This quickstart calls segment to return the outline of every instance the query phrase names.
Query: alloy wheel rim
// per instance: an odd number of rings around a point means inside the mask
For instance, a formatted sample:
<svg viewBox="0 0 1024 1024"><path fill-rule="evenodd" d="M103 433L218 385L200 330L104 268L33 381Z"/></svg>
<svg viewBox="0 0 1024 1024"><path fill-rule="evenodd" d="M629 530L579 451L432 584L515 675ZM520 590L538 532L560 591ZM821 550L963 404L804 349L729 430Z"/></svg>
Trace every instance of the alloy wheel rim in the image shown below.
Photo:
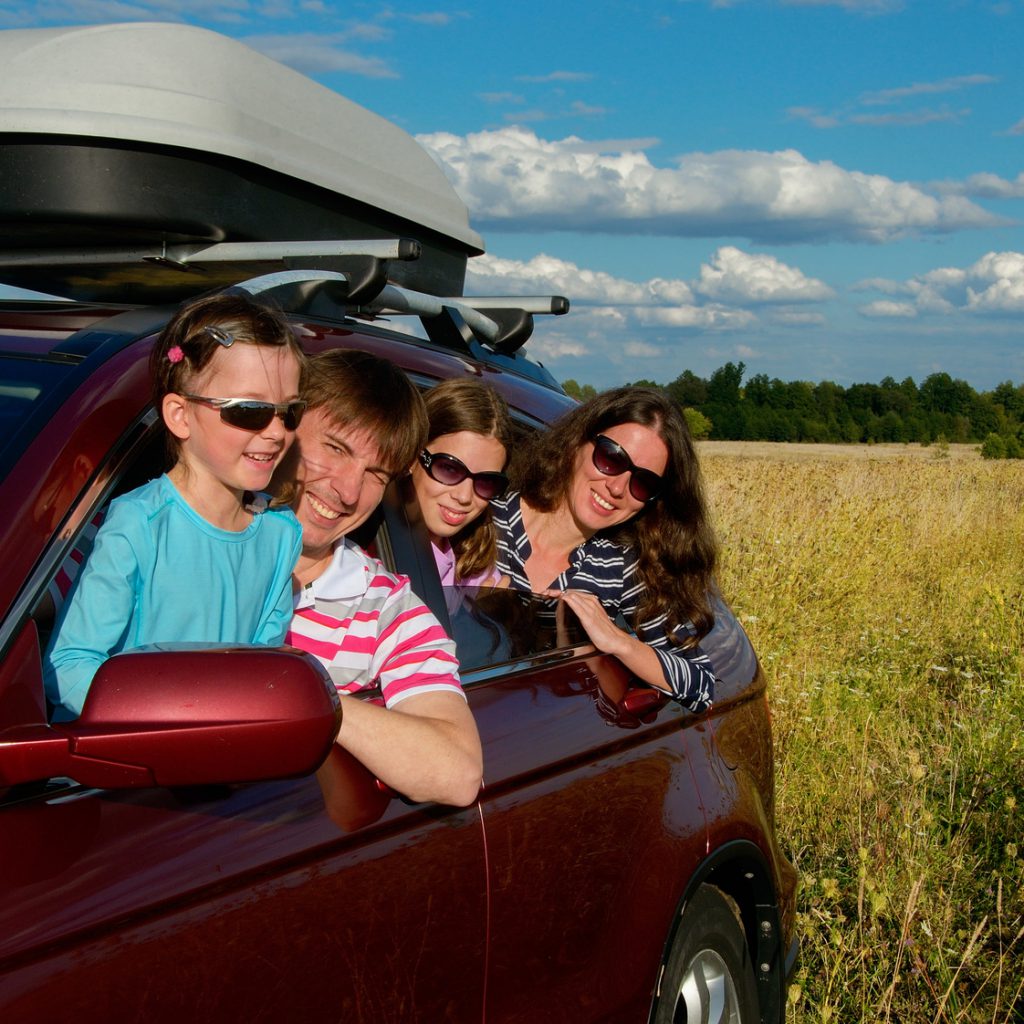
<svg viewBox="0 0 1024 1024"><path fill-rule="evenodd" d="M697 953L690 962L681 983L673 1019L680 1024L742 1024L734 980L723 958L715 950L706 949Z"/></svg>

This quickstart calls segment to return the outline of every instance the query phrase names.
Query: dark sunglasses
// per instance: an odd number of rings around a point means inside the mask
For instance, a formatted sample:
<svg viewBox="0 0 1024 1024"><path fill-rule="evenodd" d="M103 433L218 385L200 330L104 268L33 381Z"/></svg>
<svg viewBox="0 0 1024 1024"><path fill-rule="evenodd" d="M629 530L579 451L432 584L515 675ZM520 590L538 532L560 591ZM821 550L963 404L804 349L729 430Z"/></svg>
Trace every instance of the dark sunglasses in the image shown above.
<svg viewBox="0 0 1024 1024"><path fill-rule="evenodd" d="M300 423L307 404L305 401L294 401L278 404L249 399L233 398L213 398L186 393L181 393L187 400L218 409L222 421L232 426L249 431L257 431L266 428L276 416L280 417L286 430L294 431Z"/></svg>
<svg viewBox="0 0 1024 1024"><path fill-rule="evenodd" d="M649 470L635 466L629 455L621 445L604 435L597 435L593 440L593 464L602 475L617 476L629 471L629 492L636 501L646 503L655 499L661 492L664 482L662 477Z"/></svg>
<svg viewBox="0 0 1024 1024"><path fill-rule="evenodd" d="M425 449L419 454L419 462L432 479L447 486L454 486L469 478L473 483L473 490L478 497L486 501L499 497L508 486L508 477L502 472L482 472L472 473L461 460L449 454L443 453L432 453Z"/></svg>

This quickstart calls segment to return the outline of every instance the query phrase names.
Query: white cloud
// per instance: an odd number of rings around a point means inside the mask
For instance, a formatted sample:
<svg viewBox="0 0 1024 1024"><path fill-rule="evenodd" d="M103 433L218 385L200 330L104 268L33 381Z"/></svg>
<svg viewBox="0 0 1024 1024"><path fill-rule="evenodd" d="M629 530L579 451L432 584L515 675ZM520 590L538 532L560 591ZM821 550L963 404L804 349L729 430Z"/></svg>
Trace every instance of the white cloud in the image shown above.
<svg viewBox="0 0 1024 1024"><path fill-rule="evenodd" d="M913 318L917 316L917 309L912 303L898 302L890 300L879 300L858 308L858 310L863 316L871 318Z"/></svg>
<svg viewBox="0 0 1024 1024"><path fill-rule="evenodd" d="M967 268L947 267L937 268L901 282L884 279L872 279L860 282L855 288L862 291L875 290L891 295L908 294L912 301L879 300L860 308L862 315L904 317L921 314L998 316L1024 313L1024 252L989 252Z"/></svg>
<svg viewBox="0 0 1024 1024"><path fill-rule="evenodd" d="M715 305L702 306L641 307L636 310L636 320L642 325L714 331L747 329L757 322L756 316L750 311Z"/></svg>
<svg viewBox="0 0 1024 1024"><path fill-rule="evenodd" d="M823 281L807 277L798 269L787 265L773 256L762 254L749 254L730 246L722 246L700 270L700 278L694 287L697 292L710 298L741 303L783 303L819 301L832 297L834 293Z"/></svg>
<svg viewBox="0 0 1024 1024"><path fill-rule="evenodd" d="M908 86L885 89L863 94L860 101L866 105L887 105L909 97L932 94L961 91L966 88L999 82L997 77L984 74L974 74L953 77L931 82L919 82Z"/></svg>
<svg viewBox="0 0 1024 1024"><path fill-rule="evenodd" d="M1000 314L1024 312L1024 254L1015 252L988 253L968 270L968 279L980 283L978 289L968 286L967 290L968 298L967 307L971 312Z"/></svg>
<svg viewBox="0 0 1024 1024"><path fill-rule="evenodd" d="M632 306L659 301L692 302L692 292L685 282L656 278L645 284L622 279L601 271L593 271L556 257L540 254L526 262L506 259L486 254L469 261L466 291L479 294L516 292L566 295L579 302L606 304L613 303Z"/></svg>
<svg viewBox="0 0 1024 1024"><path fill-rule="evenodd" d="M849 117L849 123L858 125L910 127L938 122L961 122L972 113L967 108L956 111L947 109L935 110L925 108L918 110L880 114L854 114Z"/></svg>
<svg viewBox="0 0 1024 1024"><path fill-rule="evenodd" d="M398 78L398 74L379 58L366 56L344 48L343 44L351 41L351 33L330 34L298 33L275 35L259 35L243 37L242 41L253 48L278 61L307 74L334 72L344 72L372 78Z"/></svg>
<svg viewBox="0 0 1024 1024"><path fill-rule="evenodd" d="M538 84L558 82L582 82L591 80L594 76L590 73L564 70L557 70L544 75L525 75L517 76L517 80L522 82Z"/></svg>
<svg viewBox="0 0 1024 1024"><path fill-rule="evenodd" d="M851 291L877 291L887 294L907 294L911 292L911 288L907 283L879 277L866 279L857 282L851 286Z"/></svg>
<svg viewBox="0 0 1024 1024"><path fill-rule="evenodd" d="M863 110L902 103L921 97L947 93L956 93L975 86L997 83L999 79L991 75L974 74L958 76L930 82L922 82L865 93L835 111L824 111L814 106L792 106L786 111L791 118L805 121L816 128L829 129L844 125L853 125L877 127L904 127L925 125L938 122L961 122L972 114L969 108L951 109L947 107L894 110L886 113L868 112Z"/></svg>
<svg viewBox="0 0 1024 1024"><path fill-rule="evenodd" d="M227 23L242 23L253 11L251 3L246 0L182 0L137 0L130 2L116 0L42 0L32 4L16 4L0 8L0 27L28 27L50 25L74 25L132 21L149 21L154 20L177 22L189 17ZM275 0L273 11L277 11L281 4L291 8L290 0Z"/></svg>
<svg viewBox="0 0 1024 1024"><path fill-rule="evenodd" d="M564 336L557 333L545 333L540 338L532 342L530 350L531 357L538 357L544 359L561 359L569 357L584 357L591 354L591 350L581 340Z"/></svg>
<svg viewBox="0 0 1024 1024"><path fill-rule="evenodd" d="M849 12L863 14L879 14L899 12L905 8L904 0L782 0L783 6L833 6L840 7Z"/></svg>
<svg viewBox="0 0 1024 1024"><path fill-rule="evenodd" d="M645 342L635 341L628 341L623 348L624 354L631 357L642 358L649 358L661 356L664 354L662 349L656 346Z"/></svg>
<svg viewBox="0 0 1024 1024"><path fill-rule="evenodd" d="M487 103L500 104L510 103L513 104L520 104L524 102L524 98L522 95L510 92L484 92L477 94L480 99Z"/></svg>
<svg viewBox="0 0 1024 1024"><path fill-rule="evenodd" d="M981 172L972 175L962 182L950 181L941 181L934 184L935 190L949 194L965 195L978 198L1005 199L1024 198L1024 172L1018 174L1016 178L1007 180L993 173Z"/></svg>
<svg viewBox="0 0 1024 1024"><path fill-rule="evenodd" d="M629 360L663 359L672 363L677 357L681 335L707 334L716 335L759 329L760 318L751 310L727 301L701 301L692 283L681 279L653 278L643 281L630 281L542 253L525 262L485 254L468 262L466 294L564 294L572 300L570 319L537 316L535 334L530 343L531 354L544 361L587 357L613 368L622 379L652 374L650 369L639 375ZM789 323L784 316L774 319L777 324L803 326L808 322L796 314ZM586 369L563 365L559 368L563 376L585 373ZM787 272L809 282L798 272L777 262L784 278ZM738 282L741 276L742 264L733 272Z"/></svg>
<svg viewBox="0 0 1024 1024"><path fill-rule="evenodd" d="M635 317L638 322L722 328L755 322L754 312L741 307L824 301L835 295L831 287L770 255L753 255L729 246L719 248L701 268L699 278L693 282L658 277L639 282L620 278L542 253L525 262L486 254L469 261L467 277L467 294L496 294L501 293L562 294L591 308L612 306Z"/></svg>
<svg viewBox="0 0 1024 1024"><path fill-rule="evenodd" d="M823 314L806 310L797 310L781 308L768 311L767 317L772 323L786 327L817 327L825 325L826 319Z"/></svg>
<svg viewBox="0 0 1024 1024"><path fill-rule="evenodd" d="M795 150L772 152L730 150L681 156L674 167L655 167L643 151L591 152L575 137L554 141L544 140L525 127L510 127L460 136L448 133L421 135L417 139L435 154L479 226L506 230L562 230L699 237L731 235L768 243L836 240L881 241L924 232L945 232L1002 223L997 218L961 196L933 196L913 184L845 169L829 161L811 162Z"/></svg>

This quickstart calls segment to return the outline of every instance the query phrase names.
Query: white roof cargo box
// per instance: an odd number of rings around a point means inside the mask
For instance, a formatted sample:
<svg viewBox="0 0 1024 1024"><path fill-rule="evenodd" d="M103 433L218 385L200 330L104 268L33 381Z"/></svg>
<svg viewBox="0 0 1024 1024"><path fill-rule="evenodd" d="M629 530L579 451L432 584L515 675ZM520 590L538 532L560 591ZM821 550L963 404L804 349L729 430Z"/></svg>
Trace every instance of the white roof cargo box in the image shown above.
<svg viewBox="0 0 1024 1024"><path fill-rule="evenodd" d="M121 296L121 301L175 300L219 284L230 263L217 263L216 272L177 269L155 260L127 267L114 251L152 252L152 247L234 242L285 242L294 240L410 238L420 243L420 259L393 264L390 280L422 291L449 295L463 292L466 257L482 252L482 239L469 227L468 212L434 160L405 131L313 81L234 40L203 29L178 24L140 23L0 32L0 251L22 255L0 271L0 281L87 299ZM76 267L72 253L89 249L92 257ZM344 269L321 257L317 267ZM61 256L44 265L46 252ZM110 262L96 261L109 249Z"/></svg>

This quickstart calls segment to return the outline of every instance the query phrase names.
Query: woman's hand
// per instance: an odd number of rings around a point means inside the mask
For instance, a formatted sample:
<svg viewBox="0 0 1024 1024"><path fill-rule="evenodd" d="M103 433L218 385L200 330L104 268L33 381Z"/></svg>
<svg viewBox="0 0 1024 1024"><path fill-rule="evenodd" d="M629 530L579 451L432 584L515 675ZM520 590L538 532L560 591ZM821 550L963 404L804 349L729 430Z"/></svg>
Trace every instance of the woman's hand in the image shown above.
<svg viewBox="0 0 1024 1024"><path fill-rule="evenodd" d="M574 612L587 635L596 648L604 653L612 654L621 657L625 654L633 638L617 626L613 622L599 600L595 595L585 591L568 589L563 591L546 591L545 596L557 598L562 606L566 606Z"/></svg>
<svg viewBox="0 0 1024 1024"><path fill-rule="evenodd" d="M549 590L544 592L544 596L559 599L560 607L568 606L576 615L592 643L601 652L615 656L635 675L657 689L669 691L661 665L654 651L650 646L631 634L619 628L612 620L596 596L586 591L568 589L563 591Z"/></svg>

